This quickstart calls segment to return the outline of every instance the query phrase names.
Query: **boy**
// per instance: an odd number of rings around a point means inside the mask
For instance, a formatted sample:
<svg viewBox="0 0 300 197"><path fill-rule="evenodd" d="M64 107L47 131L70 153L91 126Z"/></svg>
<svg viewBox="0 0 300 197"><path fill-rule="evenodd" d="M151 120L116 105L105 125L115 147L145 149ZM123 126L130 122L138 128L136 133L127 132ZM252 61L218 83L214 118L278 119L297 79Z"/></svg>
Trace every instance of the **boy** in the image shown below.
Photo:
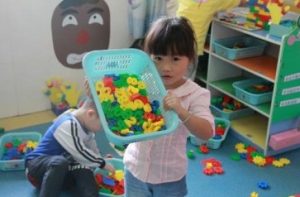
<svg viewBox="0 0 300 197"><path fill-rule="evenodd" d="M57 118L53 124L49 128L43 137L37 148L26 156L25 161L26 171L27 177L32 184L40 189L40 197L46 197L50 196L57 197L62 189L68 186L74 186L79 197L80 196L89 196L94 197L98 196L98 187L95 181L93 173L93 169L97 167L104 168L114 174L114 168L101 157L94 138L96 134L93 134L101 129L99 117L94 103L91 99L87 99L81 107L69 113L66 113Z"/></svg>

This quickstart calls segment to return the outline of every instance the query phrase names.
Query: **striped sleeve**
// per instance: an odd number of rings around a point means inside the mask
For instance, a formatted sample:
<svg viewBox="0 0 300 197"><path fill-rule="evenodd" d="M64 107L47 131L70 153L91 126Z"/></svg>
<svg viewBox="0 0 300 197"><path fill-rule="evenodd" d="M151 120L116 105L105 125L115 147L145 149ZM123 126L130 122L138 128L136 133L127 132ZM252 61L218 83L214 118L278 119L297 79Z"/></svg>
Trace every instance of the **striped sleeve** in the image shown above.
<svg viewBox="0 0 300 197"><path fill-rule="evenodd" d="M58 142L62 145L65 150L70 153L75 160L81 164L86 166L93 167L98 167L103 168L105 165L105 159L101 158L100 154L96 152L91 149L85 144L85 140L83 140L87 138L87 135L81 127L76 121L72 120L68 120L61 124L57 129L54 134L54 136Z"/></svg>

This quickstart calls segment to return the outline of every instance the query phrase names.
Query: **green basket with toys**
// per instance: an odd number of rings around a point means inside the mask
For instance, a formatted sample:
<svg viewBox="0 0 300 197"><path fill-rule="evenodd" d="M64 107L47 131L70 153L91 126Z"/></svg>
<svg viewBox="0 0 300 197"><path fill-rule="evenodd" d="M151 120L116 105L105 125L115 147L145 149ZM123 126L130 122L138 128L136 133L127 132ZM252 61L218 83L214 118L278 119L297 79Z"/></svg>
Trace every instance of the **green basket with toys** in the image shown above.
<svg viewBox="0 0 300 197"><path fill-rule="evenodd" d="M111 159L107 159L106 162L110 163L115 169L115 173L112 177L107 170L98 168L94 171L95 179L100 189L99 190L99 195L102 196L116 197L120 197L124 196L124 165L122 159L112 158Z"/></svg>
<svg viewBox="0 0 300 197"><path fill-rule="evenodd" d="M83 59L83 67L89 83L89 86L99 114L103 128L109 141L118 145L127 144L133 142L148 140L172 133L178 127L178 116L172 111L165 111L163 107L163 99L167 92L154 63L147 54L140 50L134 49L113 49L111 50L103 50L93 51L86 54Z"/></svg>
<svg viewBox="0 0 300 197"><path fill-rule="evenodd" d="M7 133L0 137L0 170L5 171L11 171L24 170L25 168L25 154L31 151L36 147L42 136L40 133L36 132L10 132L12 133Z"/></svg>
<svg viewBox="0 0 300 197"><path fill-rule="evenodd" d="M208 141L203 140L198 138L192 134L189 136L191 144L196 145L194 146L199 146L203 144L206 144L208 148L213 149L219 149L223 141L225 140L229 130L230 126L230 121L226 119L222 118L215 117L215 136L211 137Z"/></svg>

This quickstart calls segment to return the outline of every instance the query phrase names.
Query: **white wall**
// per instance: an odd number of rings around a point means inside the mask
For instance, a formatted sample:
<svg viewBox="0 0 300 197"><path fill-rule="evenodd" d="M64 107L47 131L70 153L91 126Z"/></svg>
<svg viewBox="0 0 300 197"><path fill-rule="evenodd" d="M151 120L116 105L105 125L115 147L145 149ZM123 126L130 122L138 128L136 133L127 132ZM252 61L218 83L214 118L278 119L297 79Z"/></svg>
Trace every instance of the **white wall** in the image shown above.
<svg viewBox="0 0 300 197"><path fill-rule="evenodd" d="M56 76L79 83L81 88L84 78L83 70L66 68L59 63L55 56L52 43L51 24L51 19L54 9L62 0L52 0L48 1L34 0L28 0L24 1L16 0L0 0L0 23L1 27L0 36L0 118L24 114L49 109L50 105L48 98L41 92L45 86L45 81L51 77ZM111 14L111 33L110 48L121 48L128 47L132 41L128 32L127 9L127 0L107 0Z"/></svg>

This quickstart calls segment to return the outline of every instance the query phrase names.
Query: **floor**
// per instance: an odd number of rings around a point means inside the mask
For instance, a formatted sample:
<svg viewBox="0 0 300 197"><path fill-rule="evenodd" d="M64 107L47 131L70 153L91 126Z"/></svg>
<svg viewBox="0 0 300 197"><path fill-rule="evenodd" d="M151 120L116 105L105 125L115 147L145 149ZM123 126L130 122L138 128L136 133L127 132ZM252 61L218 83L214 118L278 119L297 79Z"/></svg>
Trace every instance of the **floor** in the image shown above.
<svg viewBox="0 0 300 197"><path fill-rule="evenodd" d="M27 127L32 125L41 124L49 122L55 118L56 117L54 113L50 110L46 110L48 111L43 111L24 115L0 119L0 129L1 127L3 128L7 131L16 129L21 128Z"/></svg>
<svg viewBox="0 0 300 197"><path fill-rule="evenodd" d="M257 192L259 197L289 197L290 195L300 193L300 150L291 151L282 155L277 156L289 158L292 163L282 168L277 168L273 166L259 167L250 163L245 160L235 161L230 158L230 155L235 152L234 145L239 142L230 132L220 149L212 150L207 154L201 154L197 152L197 148L189 143L187 145L187 149L195 151L195 158L189 160L187 179L188 189L189 193L186 197L252 197L251 192ZM8 172L0 172L0 196L11 197L21 196L28 197L36 197L38 192L29 184L24 175L24 171ZM0 119L0 127L5 127L6 131L12 129L16 132L21 131L30 131L32 130L45 131L49 125L49 122L55 117L50 110L45 112L40 112L36 114L21 116L15 119ZM203 159L214 158L221 162L225 172L225 174L208 176L203 173ZM102 151L110 153L113 151L109 145L103 133L97 136L97 141ZM264 190L260 189L257 185L259 181L265 181L270 185L270 189ZM63 193L62 197L70 197L69 193ZM39 121L48 123L38 125L35 124ZM37 125L32 126L27 127L28 125ZM119 156L115 154L116 158Z"/></svg>

